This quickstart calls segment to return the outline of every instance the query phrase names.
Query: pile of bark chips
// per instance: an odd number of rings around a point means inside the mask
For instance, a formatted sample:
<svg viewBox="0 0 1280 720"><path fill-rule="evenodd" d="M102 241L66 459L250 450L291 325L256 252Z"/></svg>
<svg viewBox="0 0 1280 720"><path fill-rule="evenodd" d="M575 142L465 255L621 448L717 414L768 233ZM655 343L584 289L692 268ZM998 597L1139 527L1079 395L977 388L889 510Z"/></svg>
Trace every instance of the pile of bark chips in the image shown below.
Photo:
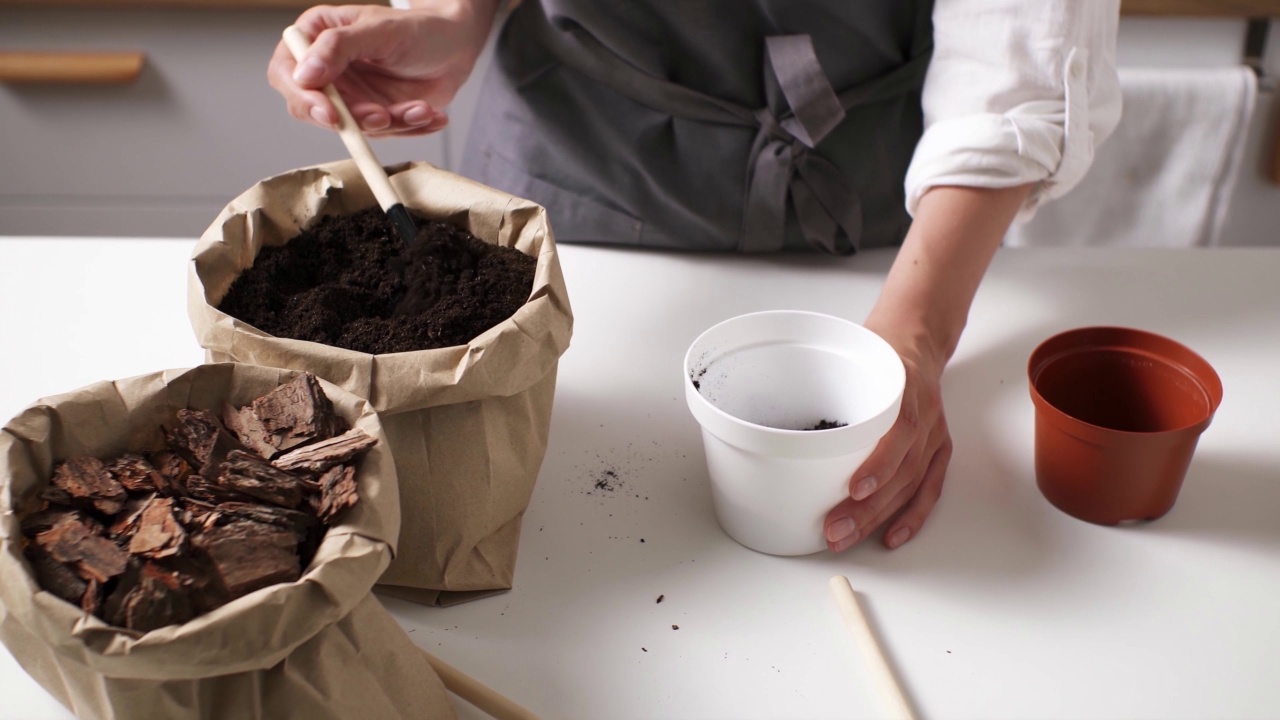
<svg viewBox="0 0 1280 720"><path fill-rule="evenodd" d="M314 376L306 372L243 407L224 406L220 416L209 410L179 410L163 431L166 448L148 452L128 452L115 457L71 456L56 465L49 485L40 492L39 510L21 519L25 553L42 588L115 626L142 632L186 621L265 586L298 580L328 529L359 501L354 460L377 442L360 429L347 428Z"/></svg>

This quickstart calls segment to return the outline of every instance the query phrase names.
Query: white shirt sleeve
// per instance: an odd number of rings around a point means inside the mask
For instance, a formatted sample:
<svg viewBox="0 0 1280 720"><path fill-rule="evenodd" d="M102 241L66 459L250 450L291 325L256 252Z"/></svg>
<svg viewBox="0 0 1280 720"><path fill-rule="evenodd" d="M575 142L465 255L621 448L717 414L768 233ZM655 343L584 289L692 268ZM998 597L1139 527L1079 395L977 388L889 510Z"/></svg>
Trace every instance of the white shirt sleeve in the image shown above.
<svg viewBox="0 0 1280 720"><path fill-rule="evenodd" d="M906 176L907 210L914 216L921 196L931 187L944 185L998 188L1037 183L1018 217L1027 220L1042 202L1065 194L1086 174L1097 146L1113 131L1120 117L1121 101L1114 59L1120 0L936 0L933 16L934 51L922 94L925 129Z"/></svg>

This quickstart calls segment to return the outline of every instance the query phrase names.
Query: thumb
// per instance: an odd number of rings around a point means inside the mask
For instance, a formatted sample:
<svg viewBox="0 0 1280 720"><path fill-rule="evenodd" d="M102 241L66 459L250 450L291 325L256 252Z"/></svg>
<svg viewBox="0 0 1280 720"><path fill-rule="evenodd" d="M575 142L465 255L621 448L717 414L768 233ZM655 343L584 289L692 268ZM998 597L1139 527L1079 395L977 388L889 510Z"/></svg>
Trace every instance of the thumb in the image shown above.
<svg viewBox="0 0 1280 720"><path fill-rule="evenodd" d="M372 29L377 26L354 24L325 29L314 39L306 55L298 62L293 74L294 81L303 88L318 89L333 82L343 74L352 62L363 59L373 59L385 45L385 38L380 38L378 33Z"/></svg>

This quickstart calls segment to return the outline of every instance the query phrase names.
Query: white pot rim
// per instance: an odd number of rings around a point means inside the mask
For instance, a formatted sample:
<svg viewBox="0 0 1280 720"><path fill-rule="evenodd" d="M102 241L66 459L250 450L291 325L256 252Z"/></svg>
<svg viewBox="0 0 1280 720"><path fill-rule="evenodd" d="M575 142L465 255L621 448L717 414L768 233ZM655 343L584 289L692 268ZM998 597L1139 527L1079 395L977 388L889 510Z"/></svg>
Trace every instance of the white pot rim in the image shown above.
<svg viewBox="0 0 1280 720"><path fill-rule="evenodd" d="M821 458L852 454L877 442L892 426L898 417L905 380L905 369L896 351L874 332L857 323L824 313L795 310L770 310L739 315L720 322L701 333L690 345L684 356L682 371L687 403L691 412L702 428L724 442L746 451L791 458ZM736 324L757 322L767 317L792 317L802 321L839 324L846 332L852 331L865 343L874 360L886 374L885 381L898 389L890 399L867 418L841 427L822 430L792 430L761 425L734 416L718 408L694 387L695 365L706 362L706 357L694 357L703 353L705 344Z"/></svg>

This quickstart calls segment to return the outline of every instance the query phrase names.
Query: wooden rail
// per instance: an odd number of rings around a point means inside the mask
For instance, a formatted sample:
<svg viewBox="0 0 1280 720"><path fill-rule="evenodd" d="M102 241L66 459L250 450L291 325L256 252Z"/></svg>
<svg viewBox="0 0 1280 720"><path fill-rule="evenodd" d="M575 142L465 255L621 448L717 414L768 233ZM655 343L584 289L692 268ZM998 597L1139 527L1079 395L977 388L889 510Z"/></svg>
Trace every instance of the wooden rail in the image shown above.
<svg viewBox="0 0 1280 720"><path fill-rule="evenodd" d="M1269 17L1280 18L1280 0L1122 0L1121 11L1122 15L1242 18Z"/></svg>
<svg viewBox="0 0 1280 720"><path fill-rule="evenodd" d="M132 8L165 9L287 9L302 10L318 4L369 4L387 5L386 0L335 0L330 3L326 3L319 0L0 0L0 8L7 7L47 8L52 7L79 8L104 8L127 9Z"/></svg>

